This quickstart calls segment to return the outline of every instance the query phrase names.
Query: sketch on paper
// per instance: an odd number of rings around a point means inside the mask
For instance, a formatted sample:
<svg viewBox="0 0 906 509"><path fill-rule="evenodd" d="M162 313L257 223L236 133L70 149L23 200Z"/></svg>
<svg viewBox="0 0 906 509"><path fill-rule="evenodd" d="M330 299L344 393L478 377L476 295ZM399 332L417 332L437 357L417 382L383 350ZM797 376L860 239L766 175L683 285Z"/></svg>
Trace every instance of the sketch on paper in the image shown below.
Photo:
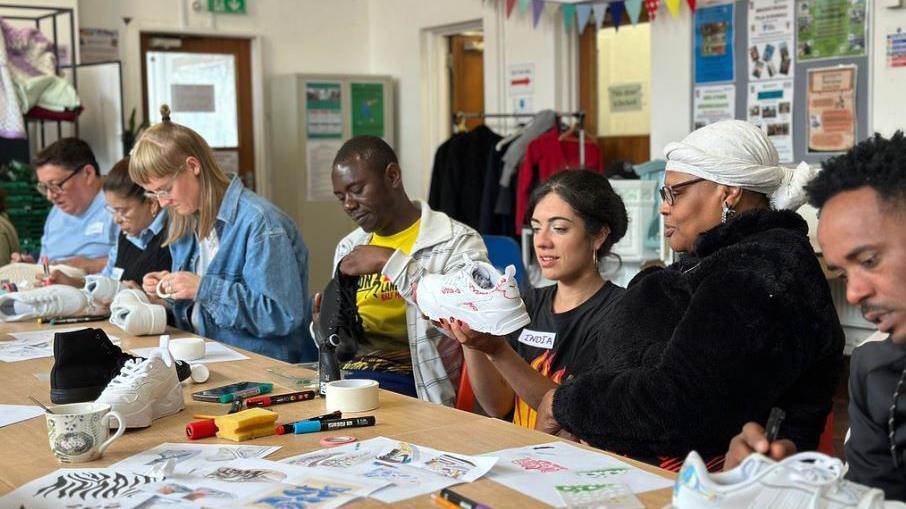
<svg viewBox="0 0 906 509"><path fill-rule="evenodd" d="M417 446L404 442L399 442L398 445L382 456L378 457L379 460L391 463L404 464L408 464L419 460L419 451Z"/></svg>
<svg viewBox="0 0 906 509"><path fill-rule="evenodd" d="M242 446L233 446L229 447L220 447L216 454L208 455L205 459L218 462L223 461L230 461L240 459L262 458L273 452L274 448L270 447Z"/></svg>
<svg viewBox="0 0 906 509"><path fill-rule="evenodd" d="M201 453L201 451L195 450L187 450L183 449L179 450L174 450L166 449L156 453L157 456L148 461L145 465L153 466L167 461L171 459L177 464L189 459Z"/></svg>
<svg viewBox="0 0 906 509"><path fill-rule="evenodd" d="M375 462L376 468L363 474L368 478L383 480L388 481L400 487L416 487L420 485L421 479L417 476L403 471L398 467Z"/></svg>
<svg viewBox="0 0 906 509"><path fill-rule="evenodd" d="M219 481L230 482L277 482L282 481L286 478L286 474L280 471L264 469L247 469L228 467L221 467L216 470L205 475L205 478Z"/></svg>
<svg viewBox="0 0 906 509"><path fill-rule="evenodd" d="M463 477L469 472L477 466L475 464L464 459L447 454L442 454L431 459L425 463L427 469L438 474L455 479L459 479Z"/></svg>

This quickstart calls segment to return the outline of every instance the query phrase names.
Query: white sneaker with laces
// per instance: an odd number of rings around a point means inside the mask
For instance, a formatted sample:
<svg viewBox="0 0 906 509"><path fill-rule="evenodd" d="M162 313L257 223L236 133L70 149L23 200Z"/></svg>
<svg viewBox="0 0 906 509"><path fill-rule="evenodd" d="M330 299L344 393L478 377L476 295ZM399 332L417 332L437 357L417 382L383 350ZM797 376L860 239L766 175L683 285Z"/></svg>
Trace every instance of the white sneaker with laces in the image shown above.
<svg viewBox="0 0 906 509"><path fill-rule="evenodd" d="M111 309L110 323L122 329L128 333L136 336L161 334L165 331L167 324L166 310L162 305L139 303L116 307Z"/></svg>
<svg viewBox="0 0 906 509"><path fill-rule="evenodd" d="M444 274L427 274L419 281L416 293L417 303L420 310L432 320L437 321L452 317L468 324L471 329L499 336L511 333L530 323L530 319L520 296L515 277L515 268L511 265L505 269L505 274L500 274L494 267L487 263L473 260L464 254L465 265L459 270Z"/></svg>
<svg viewBox="0 0 906 509"><path fill-rule="evenodd" d="M8 322L42 318L76 316L82 314L98 313L99 309L90 303L87 294L81 290L67 285L52 285L28 291L8 293L0 296L0 321Z"/></svg>
<svg viewBox="0 0 906 509"><path fill-rule="evenodd" d="M84 289L87 293L92 301L105 306L110 305L116 295L122 287L122 283L115 279L95 274L86 276Z"/></svg>
<svg viewBox="0 0 906 509"><path fill-rule="evenodd" d="M151 303L147 296L143 291L130 288L125 288L116 293L110 305L111 309L113 309L137 303Z"/></svg>
<svg viewBox="0 0 906 509"><path fill-rule="evenodd" d="M760 454L751 454L738 467L726 472L710 474L700 456L694 451L689 453L677 477L674 487L672 504L665 509L765 508L780 509L814 508L831 509L849 508L876 509L903 507L900 502L885 502L883 491L844 480L845 467L840 460L817 452L804 452L776 462Z"/></svg>
<svg viewBox="0 0 906 509"><path fill-rule="evenodd" d="M126 428L149 427L153 420L179 412L184 408L183 393L178 378L175 364L168 350L168 341L162 338L161 346L146 359L134 359L127 361L119 373L107 386L96 401L100 403L110 404L112 408L123 416Z"/></svg>

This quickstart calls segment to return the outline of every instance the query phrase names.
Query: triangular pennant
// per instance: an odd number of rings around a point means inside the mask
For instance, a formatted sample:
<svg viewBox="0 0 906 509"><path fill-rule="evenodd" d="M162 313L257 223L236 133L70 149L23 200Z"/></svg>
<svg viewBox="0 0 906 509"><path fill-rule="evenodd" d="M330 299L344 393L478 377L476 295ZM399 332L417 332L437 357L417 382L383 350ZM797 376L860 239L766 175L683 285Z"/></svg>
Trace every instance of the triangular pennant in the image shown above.
<svg viewBox="0 0 906 509"><path fill-rule="evenodd" d="M532 2L532 0L518 0L519 9L520 13L525 13L529 10L528 9Z"/></svg>
<svg viewBox="0 0 906 509"><path fill-rule="evenodd" d="M578 22L577 29L580 35L583 33L586 26L591 15L591 6L587 4L581 4L576 6L577 24Z"/></svg>
<svg viewBox="0 0 906 509"><path fill-rule="evenodd" d="M642 4L642 0L625 0L625 6L631 22L633 26L637 24L640 15Z"/></svg>
<svg viewBox="0 0 906 509"><path fill-rule="evenodd" d="M660 4L660 0L644 0L646 10L648 14L649 22L653 22L655 20L658 9Z"/></svg>
<svg viewBox="0 0 906 509"><path fill-rule="evenodd" d="M690 8L690 9L694 14L696 7L696 0L687 0L687 3Z"/></svg>
<svg viewBox="0 0 906 509"><path fill-rule="evenodd" d="M506 14L507 18L509 18L514 7L516 3L516 0L506 0Z"/></svg>
<svg viewBox="0 0 906 509"><path fill-rule="evenodd" d="M575 4L563 4L561 7L563 17L564 27L567 32L569 32L573 23L573 19L575 18L576 6Z"/></svg>
<svg viewBox="0 0 906 509"><path fill-rule="evenodd" d="M611 16L612 22L617 32L622 20L625 9L625 5L623 0L611 2L609 5Z"/></svg>
<svg viewBox="0 0 906 509"><path fill-rule="evenodd" d="M593 4L592 7L595 17L597 29L603 25L605 18L606 8L607 4L603 3Z"/></svg>
<svg viewBox="0 0 906 509"><path fill-rule="evenodd" d="M533 22L533 26L537 27L542 11L543 13L544 5L543 0L532 0Z"/></svg>
<svg viewBox="0 0 906 509"><path fill-rule="evenodd" d="M679 10L680 0L665 0L668 10L672 17L676 18L679 14Z"/></svg>

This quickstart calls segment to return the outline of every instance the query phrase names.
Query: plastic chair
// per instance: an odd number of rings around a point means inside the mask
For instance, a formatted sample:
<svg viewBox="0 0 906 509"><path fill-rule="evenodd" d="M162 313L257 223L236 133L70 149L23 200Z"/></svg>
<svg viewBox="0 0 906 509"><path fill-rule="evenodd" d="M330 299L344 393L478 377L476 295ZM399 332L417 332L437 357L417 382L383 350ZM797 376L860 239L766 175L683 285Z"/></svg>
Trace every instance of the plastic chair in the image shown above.
<svg viewBox="0 0 906 509"><path fill-rule="evenodd" d="M830 456L834 456L834 412L832 409L827 418L825 424L825 428L819 438L819 443L817 448L819 452L826 454Z"/></svg>
<svg viewBox="0 0 906 509"><path fill-rule="evenodd" d="M487 249L490 263L502 273L507 265L514 265L516 270L515 277L521 288L525 275L525 268L522 263L520 246L512 238L504 236L490 235L482 235L483 239Z"/></svg>
<svg viewBox="0 0 906 509"><path fill-rule="evenodd" d="M457 396L455 404L455 408L472 413L474 406L474 396L468 375L465 362L463 362L459 387L457 392Z"/></svg>

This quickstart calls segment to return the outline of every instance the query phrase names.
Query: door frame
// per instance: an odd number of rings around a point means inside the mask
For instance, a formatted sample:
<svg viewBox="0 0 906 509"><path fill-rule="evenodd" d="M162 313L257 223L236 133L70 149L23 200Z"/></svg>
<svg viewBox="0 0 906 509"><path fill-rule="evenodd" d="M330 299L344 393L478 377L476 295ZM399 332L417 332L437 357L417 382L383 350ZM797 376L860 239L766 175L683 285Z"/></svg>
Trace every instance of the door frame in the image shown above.
<svg viewBox="0 0 906 509"><path fill-rule="evenodd" d="M421 92L422 106L421 110L422 140L422 153L425 158L430 158L437 147L451 136L450 83L447 65L447 56L449 49L447 37L465 32L476 31L484 32L482 18L458 23L421 29ZM423 170L423 189L419 190L421 196L427 196L430 184L431 170L430 164L426 164Z"/></svg>
<svg viewBox="0 0 906 509"><path fill-rule="evenodd" d="M271 179L272 171L267 149L268 143L266 117L266 92L264 88L263 44L261 33L224 30L206 27L190 26L181 28L153 23L142 23L135 19L124 27L121 41L123 45L122 55L135 57L130 59L133 63L124 76L124 91L128 90L131 97L127 102L136 108L138 118L145 118L141 72L141 57L140 34L144 32L189 36L235 38L247 39L250 43L252 99L252 107L253 111L252 128L254 143L255 176L256 194L270 200L272 195Z"/></svg>

